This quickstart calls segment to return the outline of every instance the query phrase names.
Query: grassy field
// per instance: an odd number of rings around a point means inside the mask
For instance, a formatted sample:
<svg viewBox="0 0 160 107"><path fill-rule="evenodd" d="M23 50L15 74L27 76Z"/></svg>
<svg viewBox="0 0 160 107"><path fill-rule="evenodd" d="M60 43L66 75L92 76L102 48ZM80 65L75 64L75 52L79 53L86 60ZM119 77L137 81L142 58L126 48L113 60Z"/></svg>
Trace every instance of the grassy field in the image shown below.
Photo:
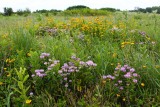
<svg viewBox="0 0 160 107"><path fill-rule="evenodd" d="M15 107L64 107L68 106L79 107L123 107L136 106L149 107L151 106L156 107L160 106L160 36L160 15L154 14L149 14L122 12L114 12L116 13L111 13L105 16L54 16L50 15L46 16L42 14L33 14L26 17L22 16L14 16L8 17L0 16L0 65L1 69L0 74L0 106Z"/></svg>

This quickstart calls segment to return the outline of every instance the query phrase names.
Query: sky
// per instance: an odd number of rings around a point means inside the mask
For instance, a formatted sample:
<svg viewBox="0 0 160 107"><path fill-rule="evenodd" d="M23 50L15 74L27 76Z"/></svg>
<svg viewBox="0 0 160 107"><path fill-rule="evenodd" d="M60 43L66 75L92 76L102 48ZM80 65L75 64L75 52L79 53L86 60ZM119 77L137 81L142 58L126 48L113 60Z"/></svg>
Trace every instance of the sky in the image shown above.
<svg viewBox="0 0 160 107"><path fill-rule="evenodd" d="M79 5L84 5L89 7L93 9L97 9L105 7L109 7L124 10L132 10L136 7L140 7L143 8L155 6L160 6L160 0L0 0L0 12L3 12L3 8L6 7L10 7L14 10L12 11L18 11L16 10L21 9L23 10L27 8L28 8L32 11L44 9L50 10L51 9L64 10L70 6Z"/></svg>

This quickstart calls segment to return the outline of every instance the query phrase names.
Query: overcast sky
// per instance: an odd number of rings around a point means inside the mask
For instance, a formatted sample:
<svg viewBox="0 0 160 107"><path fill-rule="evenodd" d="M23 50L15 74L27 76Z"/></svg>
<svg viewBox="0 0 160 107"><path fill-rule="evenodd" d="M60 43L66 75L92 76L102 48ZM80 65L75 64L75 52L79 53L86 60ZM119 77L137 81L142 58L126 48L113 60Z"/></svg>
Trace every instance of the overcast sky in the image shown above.
<svg viewBox="0 0 160 107"><path fill-rule="evenodd" d="M141 7L143 8L155 6L160 6L160 0L0 0L0 12L3 12L3 8L6 7L11 7L14 11L18 11L16 10L20 9L24 10L22 9L28 8L32 11L34 11L38 9L54 9L63 10L70 6L77 5L84 5L89 7L95 9L95 8L110 7L123 10L131 10L135 8L136 7Z"/></svg>

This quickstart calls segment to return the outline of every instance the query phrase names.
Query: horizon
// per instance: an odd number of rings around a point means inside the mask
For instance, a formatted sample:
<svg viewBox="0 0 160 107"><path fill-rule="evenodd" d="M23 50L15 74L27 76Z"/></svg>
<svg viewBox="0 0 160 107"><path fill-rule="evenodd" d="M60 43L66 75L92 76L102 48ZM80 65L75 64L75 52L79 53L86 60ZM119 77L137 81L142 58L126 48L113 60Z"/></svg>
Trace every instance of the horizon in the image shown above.
<svg viewBox="0 0 160 107"><path fill-rule="evenodd" d="M79 5L83 5L88 7L92 9L97 9L109 7L107 8L113 8L123 10L134 10L136 6L137 7L143 8L157 6L158 3L160 7L160 0L141 0L127 0L129 1L123 0L111 0L113 1L99 0L98 2L94 2L90 0L80 0L82 1L76 0L69 0L66 2L63 0L54 0L56 1L48 0L44 0L46 1L41 0L37 0L33 1L29 0L15 0L17 1L11 0L13 1L7 0L2 0L2 3L0 5L0 12L4 12L4 7L8 7L12 8L15 13L18 10L23 10L27 8L31 10L31 12L38 10L42 10L44 9L49 10L54 9L58 10L62 10L62 11L68 8L69 7ZM120 4L122 5L119 5Z"/></svg>

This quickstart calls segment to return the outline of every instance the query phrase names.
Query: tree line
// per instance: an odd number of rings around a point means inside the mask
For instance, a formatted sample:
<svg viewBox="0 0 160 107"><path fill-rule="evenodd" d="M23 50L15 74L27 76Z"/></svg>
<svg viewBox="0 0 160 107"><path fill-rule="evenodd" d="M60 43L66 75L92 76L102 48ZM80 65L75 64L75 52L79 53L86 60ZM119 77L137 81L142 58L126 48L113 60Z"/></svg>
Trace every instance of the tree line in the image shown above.
<svg viewBox="0 0 160 107"><path fill-rule="evenodd" d="M44 14L53 13L55 15L59 13L59 12L63 12L66 13L66 11L78 10L85 9L88 11L91 10L97 10L95 11L100 10L104 11L113 12L120 11L120 9L111 8L105 7L107 8L94 9L90 9L89 7L82 5L78 5L74 6L71 6L69 7L65 10L64 11L60 10L53 9L49 10L44 9L40 10L37 10L32 13L46 13ZM30 9L26 8L27 9L23 10L20 9L15 12L14 12L12 8L8 7L5 7L4 9L4 13L1 13L2 15L7 16L11 16L12 14L23 15L27 16L27 15L31 13ZM154 13L160 14L160 6L156 6L152 7L148 7L144 9L144 8L137 7L133 10L130 10L130 12L136 12L149 13L156 12Z"/></svg>
<svg viewBox="0 0 160 107"><path fill-rule="evenodd" d="M135 9L134 10L130 10L130 12L136 12L149 13L154 13L152 12L159 14L160 14L160 6L152 6L154 7L149 7L145 8L135 7Z"/></svg>

